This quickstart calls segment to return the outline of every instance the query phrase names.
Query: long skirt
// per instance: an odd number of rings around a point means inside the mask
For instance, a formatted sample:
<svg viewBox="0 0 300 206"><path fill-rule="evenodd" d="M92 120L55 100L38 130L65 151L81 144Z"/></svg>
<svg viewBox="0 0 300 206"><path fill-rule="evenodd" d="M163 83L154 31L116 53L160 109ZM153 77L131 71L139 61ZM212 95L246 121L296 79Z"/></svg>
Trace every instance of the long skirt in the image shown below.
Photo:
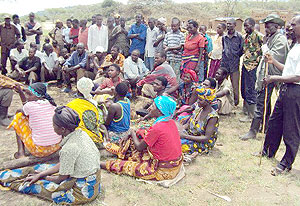
<svg viewBox="0 0 300 206"><path fill-rule="evenodd" d="M130 138L120 147L116 145L111 143L105 147L110 152L117 155L118 159L106 161L106 169L111 172L119 174L124 174L146 180L152 180L157 181L175 179L180 170L182 165L183 159L181 155L177 160L169 161L160 161L154 158L150 151L146 150L141 152L136 150L136 149L131 138Z"/></svg>
<svg viewBox="0 0 300 206"><path fill-rule="evenodd" d="M95 199L101 192L101 187L100 183L101 179L101 174L100 170L94 174L91 175L84 178L69 178L63 181L59 184L43 179L39 180L35 183L30 186L28 183L24 183L24 178L26 178L28 174L33 174L36 172L41 172L46 170L54 166L56 164L39 164L32 167L23 168L11 170L5 170L0 172L0 183L2 187L7 187L15 191L26 194L38 196L38 197L55 202L57 204L82 204L90 202Z"/></svg>
<svg viewBox="0 0 300 206"><path fill-rule="evenodd" d="M215 59L211 59L209 71L208 77L214 78L217 70L218 70L221 64L221 60L217 59L213 60Z"/></svg>
<svg viewBox="0 0 300 206"><path fill-rule="evenodd" d="M32 132L30 127L29 124L28 118L21 113L17 113L14 118L10 125L7 127L9 128L13 127L16 133L20 138L24 144L26 148L33 156L40 157L45 157L50 155L54 153L58 150L60 149L60 147L59 143L54 145L46 146L40 146L35 144L32 138Z"/></svg>

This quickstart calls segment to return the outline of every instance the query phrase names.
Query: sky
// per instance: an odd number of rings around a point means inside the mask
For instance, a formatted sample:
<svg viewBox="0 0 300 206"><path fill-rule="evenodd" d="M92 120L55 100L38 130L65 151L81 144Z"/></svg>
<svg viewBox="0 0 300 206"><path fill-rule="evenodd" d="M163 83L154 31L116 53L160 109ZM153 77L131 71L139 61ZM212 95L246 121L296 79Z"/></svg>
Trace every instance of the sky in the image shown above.
<svg viewBox="0 0 300 206"><path fill-rule="evenodd" d="M41 11L47 8L55 8L71 6L93 4L102 2L104 0L0 0L1 4L0 11L0 13L5 13L23 15L29 14L30 12L34 12ZM212 0L172 0L175 2L180 3L191 2L210 1L214 1ZM116 0L123 3L127 3L127 0Z"/></svg>

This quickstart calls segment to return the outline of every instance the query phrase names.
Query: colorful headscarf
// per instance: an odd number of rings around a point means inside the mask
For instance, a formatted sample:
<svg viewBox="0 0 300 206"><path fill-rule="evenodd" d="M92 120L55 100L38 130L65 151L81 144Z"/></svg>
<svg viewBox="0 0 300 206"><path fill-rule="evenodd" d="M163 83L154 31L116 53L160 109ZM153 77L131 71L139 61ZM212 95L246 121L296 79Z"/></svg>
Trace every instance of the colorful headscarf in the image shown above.
<svg viewBox="0 0 300 206"><path fill-rule="evenodd" d="M94 85L93 81L91 79L84 77L83 77L77 81L77 88L79 92L83 95L85 99L90 100L92 99L92 95L90 94Z"/></svg>
<svg viewBox="0 0 300 206"><path fill-rule="evenodd" d="M199 88L198 86L196 90L198 97L199 98L200 98L208 101L210 104L216 100L215 89L207 88L205 88L201 86L199 86Z"/></svg>
<svg viewBox="0 0 300 206"><path fill-rule="evenodd" d="M199 80L198 76L195 71L190 69L184 68L183 72L185 73L183 74L188 74L186 73L190 74L191 77L194 82L198 82Z"/></svg>
<svg viewBox="0 0 300 206"><path fill-rule="evenodd" d="M176 102L171 98L167 96L159 96L154 99L154 102L156 106L163 115L163 116L158 117L153 124L153 125L159 122L168 121L173 118L174 113L176 108Z"/></svg>
<svg viewBox="0 0 300 206"><path fill-rule="evenodd" d="M47 84L45 83L38 82L36 83L31 84L28 88L29 91L37 97L45 99L49 101L52 105L56 106L56 104L53 99L47 92Z"/></svg>

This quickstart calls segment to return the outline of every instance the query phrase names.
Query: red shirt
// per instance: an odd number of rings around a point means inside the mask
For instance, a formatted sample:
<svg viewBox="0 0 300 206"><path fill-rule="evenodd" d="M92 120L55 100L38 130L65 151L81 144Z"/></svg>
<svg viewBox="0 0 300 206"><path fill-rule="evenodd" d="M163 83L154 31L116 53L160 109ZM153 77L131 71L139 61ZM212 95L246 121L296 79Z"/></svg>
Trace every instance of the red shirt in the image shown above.
<svg viewBox="0 0 300 206"><path fill-rule="evenodd" d="M181 143L179 133L176 124L174 120L171 120L167 122L161 122L157 123L149 129L147 134L144 138L144 140L149 147L150 152L153 154L154 158L163 161L177 160L182 154L181 147Z"/></svg>
<svg viewBox="0 0 300 206"><path fill-rule="evenodd" d="M70 36L76 36L77 35L78 37L79 34L79 28L76 29L72 27L70 30ZM78 38L79 37L73 39L73 44L76 44L77 46L78 42Z"/></svg>
<svg viewBox="0 0 300 206"><path fill-rule="evenodd" d="M193 34L189 34L186 38L186 40L184 46L184 50L183 55L185 56L192 55L199 56L200 48L204 48L205 46L205 40L207 39L200 34L199 34L190 40L190 39L192 35Z"/></svg>
<svg viewBox="0 0 300 206"><path fill-rule="evenodd" d="M118 84L122 82L122 79L119 77L117 82L113 82L111 78L105 78L100 86L101 89L116 87Z"/></svg>

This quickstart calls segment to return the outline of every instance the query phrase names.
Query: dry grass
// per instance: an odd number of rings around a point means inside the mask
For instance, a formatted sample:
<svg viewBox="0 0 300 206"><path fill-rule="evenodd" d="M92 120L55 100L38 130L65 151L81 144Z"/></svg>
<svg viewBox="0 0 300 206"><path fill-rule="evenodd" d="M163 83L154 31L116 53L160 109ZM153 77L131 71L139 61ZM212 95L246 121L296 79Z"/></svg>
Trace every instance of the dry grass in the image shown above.
<svg viewBox="0 0 300 206"><path fill-rule="evenodd" d="M222 116L220 123L218 145L212 150L211 154L198 157L192 165L186 167L186 177L176 185L168 189L135 181L135 179L127 176L119 176L102 171L102 184L105 189L105 195L104 199L99 198L89 205L200 205L233 205L237 206L244 205L300 205L300 159L298 157L290 174L274 177L270 175L270 171L277 161L263 158L261 167L258 166L259 159L250 155L253 152L258 151L261 146L262 134L258 139L244 142L239 140L238 136L248 130L250 124L243 124L238 121L240 117L240 109L235 112L237 113L227 117ZM31 196L24 195L10 191L0 191L0 205L50 205L50 203ZM12 132L1 128L0 149L0 163L11 158L16 149L16 144L13 130ZM51 87L50 92L59 104L64 104L72 98L60 93L59 90ZM221 195L228 195L232 200L231 204L208 193L207 189ZM13 105L10 110L12 114L20 105L19 97L15 95ZM280 160L285 149L284 145L281 145L276 158Z"/></svg>

